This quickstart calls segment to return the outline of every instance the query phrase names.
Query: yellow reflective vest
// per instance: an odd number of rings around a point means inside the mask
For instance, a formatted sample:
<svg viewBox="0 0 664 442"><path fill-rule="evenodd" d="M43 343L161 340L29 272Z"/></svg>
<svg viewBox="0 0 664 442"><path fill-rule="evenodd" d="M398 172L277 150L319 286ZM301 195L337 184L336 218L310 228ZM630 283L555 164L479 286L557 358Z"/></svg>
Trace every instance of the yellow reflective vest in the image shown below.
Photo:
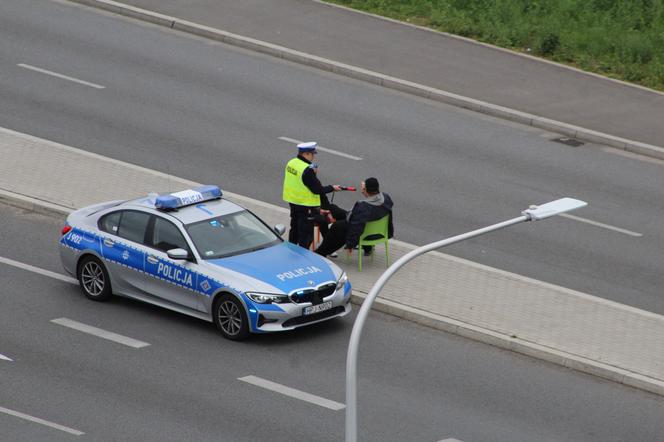
<svg viewBox="0 0 664 442"><path fill-rule="evenodd" d="M319 195L313 193L302 181L302 175L309 166L309 164L296 157L292 159L287 163L284 174L283 195L283 200L293 204L310 207L317 207L321 204Z"/></svg>

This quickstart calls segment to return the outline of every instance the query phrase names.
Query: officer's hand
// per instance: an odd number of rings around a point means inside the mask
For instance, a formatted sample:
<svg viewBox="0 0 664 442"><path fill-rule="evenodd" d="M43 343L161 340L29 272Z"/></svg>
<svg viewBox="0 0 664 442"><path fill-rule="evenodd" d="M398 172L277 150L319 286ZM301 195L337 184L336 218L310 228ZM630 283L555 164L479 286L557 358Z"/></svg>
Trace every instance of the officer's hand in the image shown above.
<svg viewBox="0 0 664 442"><path fill-rule="evenodd" d="M337 185L332 185L333 189L335 192L342 191L342 190L341 186Z"/></svg>
<svg viewBox="0 0 664 442"><path fill-rule="evenodd" d="M352 256L353 249L351 248L345 248L346 254L347 254L349 258L350 257Z"/></svg>

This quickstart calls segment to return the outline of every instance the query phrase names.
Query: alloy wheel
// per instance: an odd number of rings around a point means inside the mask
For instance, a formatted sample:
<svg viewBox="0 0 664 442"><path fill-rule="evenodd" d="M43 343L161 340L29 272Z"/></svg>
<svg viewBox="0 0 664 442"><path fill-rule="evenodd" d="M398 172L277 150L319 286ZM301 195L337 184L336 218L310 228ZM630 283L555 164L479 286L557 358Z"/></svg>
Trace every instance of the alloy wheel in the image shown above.
<svg viewBox="0 0 664 442"><path fill-rule="evenodd" d="M88 293L93 296L98 296L102 294L105 284L105 280L103 271L99 264L93 261L88 261L83 267L81 271L81 278L83 286Z"/></svg>
<svg viewBox="0 0 664 442"><path fill-rule="evenodd" d="M239 333L242 325L242 318L241 311L235 303L229 300L226 300L221 303L218 310L218 315L219 323L223 331L229 335L233 336Z"/></svg>

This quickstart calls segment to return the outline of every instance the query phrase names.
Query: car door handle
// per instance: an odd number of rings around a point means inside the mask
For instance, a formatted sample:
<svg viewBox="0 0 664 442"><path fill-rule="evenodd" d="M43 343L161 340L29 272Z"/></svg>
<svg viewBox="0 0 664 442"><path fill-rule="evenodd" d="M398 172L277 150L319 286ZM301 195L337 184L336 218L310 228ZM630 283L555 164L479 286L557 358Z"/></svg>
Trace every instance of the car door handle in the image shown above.
<svg viewBox="0 0 664 442"><path fill-rule="evenodd" d="M152 264L158 264L159 260L154 256L150 255L147 257L147 261Z"/></svg>
<svg viewBox="0 0 664 442"><path fill-rule="evenodd" d="M105 243L103 244L109 247L113 247L114 246L114 242L110 239L109 238L105 238L103 242Z"/></svg>

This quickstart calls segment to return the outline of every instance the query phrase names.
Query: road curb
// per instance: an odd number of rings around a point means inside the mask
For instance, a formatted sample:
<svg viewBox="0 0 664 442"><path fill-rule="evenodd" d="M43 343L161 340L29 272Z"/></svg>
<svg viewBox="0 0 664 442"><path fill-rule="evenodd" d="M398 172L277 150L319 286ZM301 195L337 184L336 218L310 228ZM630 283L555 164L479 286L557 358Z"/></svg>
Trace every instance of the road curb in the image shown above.
<svg viewBox="0 0 664 442"><path fill-rule="evenodd" d="M664 382L613 366L521 339L516 336L511 336L450 318L428 312L381 298L376 298L371 309L378 311L432 328L498 347L585 373L662 396L664 396ZM368 294L354 290L351 299L352 304L361 305Z"/></svg>
<svg viewBox="0 0 664 442"><path fill-rule="evenodd" d="M0 203L4 203L12 206L47 215L61 217L65 217L75 209L48 202L2 189L0 189Z"/></svg>
<svg viewBox="0 0 664 442"><path fill-rule="evenodd" d="M664 147L656 146L611 135L509 108L478 100L360 68L251 38L128 5L110 0L68 0L72 2L89 6L207 38L311 67L402 92L482 113L495 117L558 133L587 142L602 144L630 152L664 160Z"/></svg>

